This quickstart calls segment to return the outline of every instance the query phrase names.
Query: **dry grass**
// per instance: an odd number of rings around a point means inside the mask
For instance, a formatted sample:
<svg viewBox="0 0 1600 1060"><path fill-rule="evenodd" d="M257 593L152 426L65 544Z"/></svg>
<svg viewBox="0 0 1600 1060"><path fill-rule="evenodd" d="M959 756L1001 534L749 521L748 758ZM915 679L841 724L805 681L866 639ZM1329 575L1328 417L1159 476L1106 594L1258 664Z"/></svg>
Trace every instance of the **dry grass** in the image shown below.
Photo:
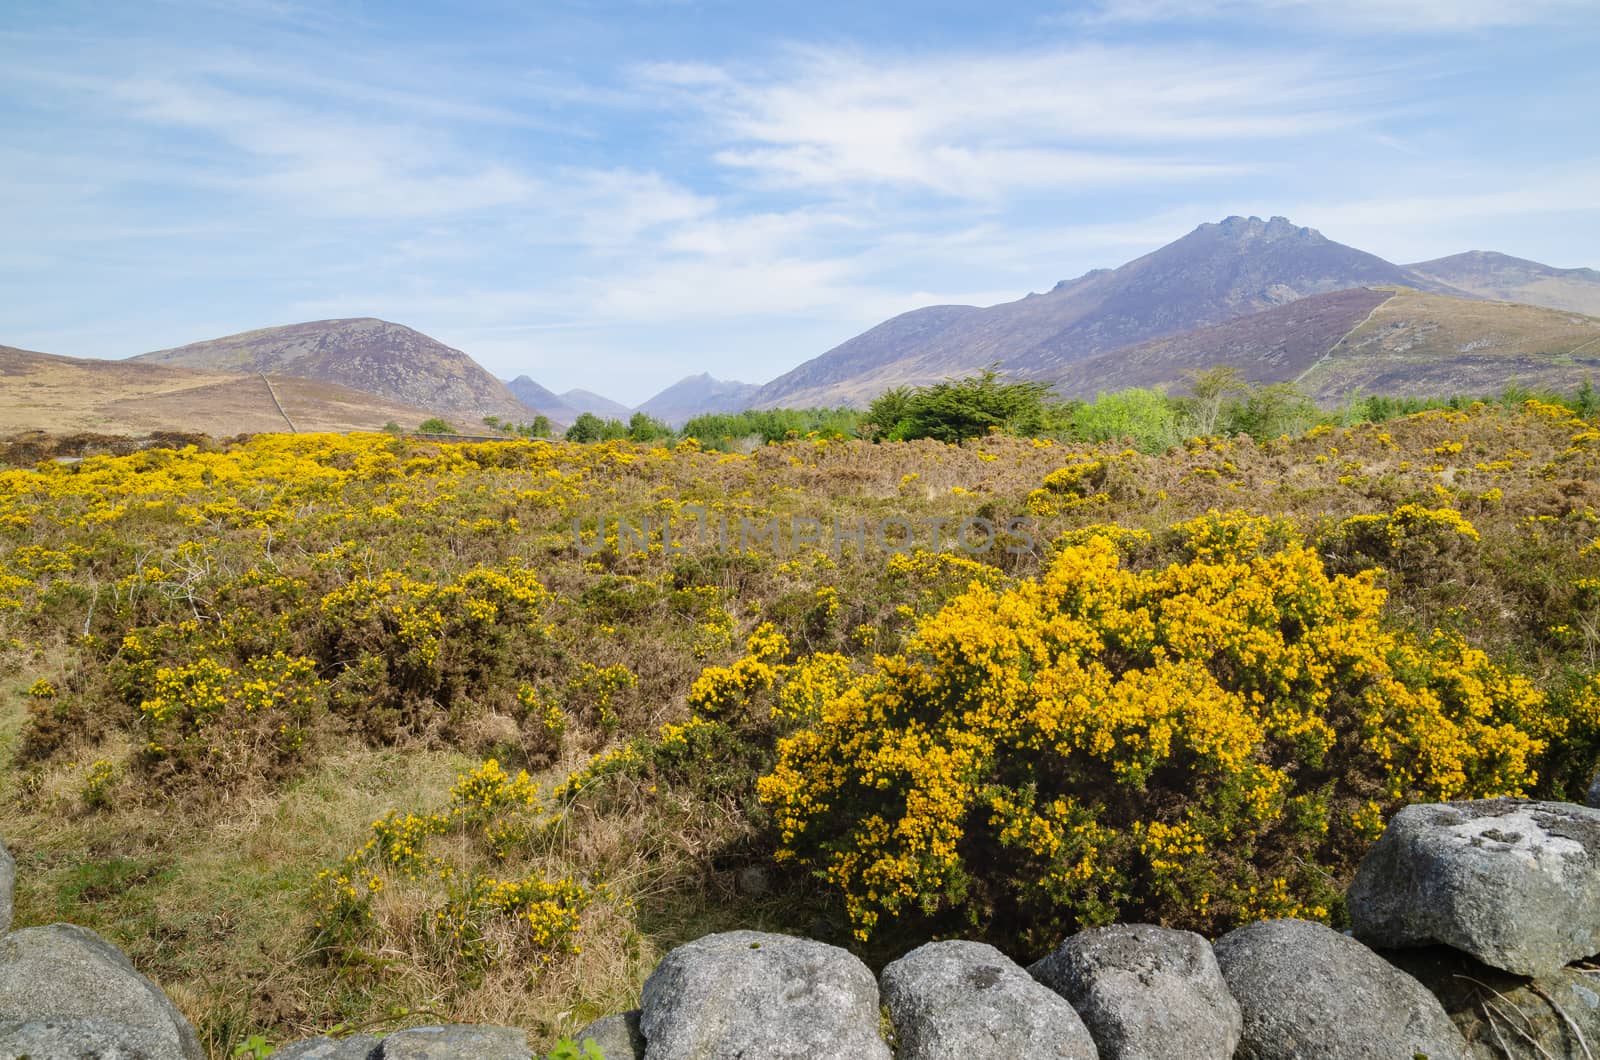
<svg viewBox="0 0 1600 1060"><path fill-rule="evenodd" d="M142 434L160 430L180 430L220 436L288 430L260 375L236 375L138 362L68 358L0 347L0 420L9 430L90 431L111 434ZM273 377L278 397L299 431L379 430L389 420L411 428L436 412L388 401L347 387L307 379ZM476 423L476 416L443 410L466 423Z"/></svg>

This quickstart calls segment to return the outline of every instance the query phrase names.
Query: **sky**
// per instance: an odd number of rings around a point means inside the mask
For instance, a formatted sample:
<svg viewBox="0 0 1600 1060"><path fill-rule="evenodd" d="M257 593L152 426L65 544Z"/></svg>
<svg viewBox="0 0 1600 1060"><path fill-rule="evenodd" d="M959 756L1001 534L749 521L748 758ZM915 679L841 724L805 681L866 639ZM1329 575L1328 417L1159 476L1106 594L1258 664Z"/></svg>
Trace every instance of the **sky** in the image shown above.
<svg viewBox="0 0 1600 1060"><path fill-rule="evenodd" d="M243 0L145 0L137 4L4 0L0 54L0 344L75 356L118 357L276 324L369 315L406 324L465 351L503 379L525 374L558 391L581 386L633 405L688 373L762 382L899 312L935 303L996 304L1135 257L1228 214L1279 215L1400 263L1488 248L1563 266L1600 265L1600 0L1098 0L1006 3L681 0L486 0L434 5Z"/></svg>

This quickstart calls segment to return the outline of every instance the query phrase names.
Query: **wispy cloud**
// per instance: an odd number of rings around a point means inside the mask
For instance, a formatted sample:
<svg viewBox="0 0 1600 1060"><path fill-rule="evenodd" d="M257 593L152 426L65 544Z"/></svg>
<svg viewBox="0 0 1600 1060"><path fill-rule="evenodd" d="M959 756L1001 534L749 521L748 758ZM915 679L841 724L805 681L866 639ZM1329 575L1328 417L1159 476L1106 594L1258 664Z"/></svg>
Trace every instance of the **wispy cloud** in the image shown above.
<svg viewBox="0 0 1600 1060"><path fill-rule="evenodd" d="M1064 16L1069 20L1108 23L1197 22L1267 17L1302 20L1323 28L1369 31L1382 30L1427 34L1467 32L1510 27L1548 25L1595 17L1593 0L1346 0L1334 4L1322 0L1102 0Z"/></svg>
<svg viewBox="0 0 1600 1060"><path fill-rule="evenodd" d="M1254 167L1249 161L1221 159L1203 149L1226 143L1284 140L1323 134L1371 121L1378 106L1378 85L1322 65L1314 57L1280 58L1199 50L1096 46L1050 49L1018 54L865 55L851 50L795 49L772 75L696 64L643 66L642 82L705 114L717 161L781 186L823 188L867 184L916 187L951 196L988 197L1026 189L1187 182L1240 174Z"/></svg>
<svg viewBox="0 0 1600 1060"><path fill-rule="evenodd" d="M460 154L448 138L420 127L352 117L278 98L265 98L208 82L147 78L118 83L110 95L135 121L204 136L228 151L208 154L209 166L194 172L194 179L288 201L310 213L373 217L414 217L501 207L529 199L538 189L538 183L508 165Z"/></svg>

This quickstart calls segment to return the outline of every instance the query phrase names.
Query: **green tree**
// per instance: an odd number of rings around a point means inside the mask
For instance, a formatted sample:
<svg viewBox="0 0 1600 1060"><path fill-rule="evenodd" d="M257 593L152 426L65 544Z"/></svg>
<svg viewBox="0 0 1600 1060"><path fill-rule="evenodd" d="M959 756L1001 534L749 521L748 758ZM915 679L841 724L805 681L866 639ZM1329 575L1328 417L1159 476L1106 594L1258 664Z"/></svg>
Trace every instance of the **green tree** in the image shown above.
<svg viewBox="0 0 1600 1060"><path fill-rule="evenodd" d="M1237 369L1230 366L1217 366L1211 368L1190 372L1187 379L1191 396L1184 403L1184 412L1193 434L1204 436L1214 435L1227 403L1248 394L1249 386Z"/></svg>
<svg viewBox="0 0 1600 1060"><path fill-rule="evenodd" d="M906 416L913 392L911 388L902 386L889 388L879 395L870 405L867 412L865 426L868 437L875 441L889 436Z"/></svg>
<svg viewBox="0 0 1600 1060"><path fill-rule="evenodd" d="M1574 411L1581 417L1586 419L1595 417L1600 411L1600 398L1591 380L1586 377L1576 392L1573 402Z"/></svg>
<svg viewBox="0 0 1600 1060"><path fill-rule="evenodd" d="M432 417L419 424L418 432L424 434L456 434L455 428L447 421L440 417Z"/></svg>
<svg viewBox="0 0 1600 1060"><path fill-rule="evenodd" d="M594 413L588 412L582 412L576 419L565 433L565 439L570 442L585 443L592 443L602 439L604 432L604 421Z"/></svg>
<svg viewBox="0 0 1600 1060"><path fill-rule="evenodd" d="M1028 381L1003 382L993 367L973 376L917 388L905 396L900 418L886 431L891 440L930 438L953 444L998 430L1016 434L1038 433L1046 421L1046 401L1054 392L1049 384ZM890 416L902 398L896 395L877 414ZM878 427L878 416L869 408L869 417Z"/></svg>
<svg viewBox="0 0 1600 1060"><path fill-rule="evenodd" d="M647 443L673 437L673 432L670 426L642 411L635 411L628 424L628 437L635 442Z"/></svg>
<svg viewBox="0 0 1600 1060"><path fill-rule="evenodd" d="M1182 440L1177 409L1172 401L1157 391L1139 388L1131 388L1109 394L1102 394L1092 403L1080 407L1073 411L1072 434L1085 441L1101 442L1131 439L1138 450L1157 454Z"/></svg>
<svg viewBox="0 0 1600 1060"><path fill-rule="evenodd" d="M1233 430L1246 433L1258 440L1275 438L1281 435L1296 437L1317 423L1321 415L1315 404L1292 384L1284 382L1254 389L1234 416Z"/></svg>

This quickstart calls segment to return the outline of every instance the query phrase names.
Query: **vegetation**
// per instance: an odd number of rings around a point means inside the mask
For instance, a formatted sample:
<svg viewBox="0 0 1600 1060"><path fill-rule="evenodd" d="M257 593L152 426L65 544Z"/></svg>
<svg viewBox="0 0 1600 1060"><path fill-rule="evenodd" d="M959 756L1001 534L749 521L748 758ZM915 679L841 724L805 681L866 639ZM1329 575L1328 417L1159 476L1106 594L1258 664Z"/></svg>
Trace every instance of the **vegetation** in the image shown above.
<svg viewBox="0 0 1600 1060"><path fill-rule="evenodd" d="M849 409L779 409L705 415L690 420L676 436L662 425L646 433L595 417L567 433L568 441L595 441L628 437L636 441L668 441L694 437L702 445L727 451L801 438L908 441L926 438L955 443L996 433L1066 442L1126 442L1143 453L1157 454L1191 437L1248 435L1261 440L1296 436L1317 425L1376 423L1427 410L1463 410L1481 402L1514 408L1531 399L1567 408L1583 418L1600 413L1600 401L1588 381L1570 396L1511 388L1494 398L1423 399L1352 394L1342 408L1325 412L1290 383L1259 385L1244 380L1234 368L1220 367L1190 374L1183 394L1136 388L1101 394L1093 401L1055 401L1050 386L1031 382L1004 382L994 369L924 387L897 387L883 392L865 412Z"/></svg>
<svg viewBox="0 0 1600 1060"><path fill-rule="evenodd" d="M579 415L565 433L565 440L577 443L591 443L625 438L629 435L627 425L616 419L604 420L589 411Z"/></svg>
<svg viewBox="0 0 1600 1060"><path fill-rule="evenodd" d="M553 432L551 421L545 414L537 414L531 423L512 421L493 415L483 417L482 422L492 430L509 435L526 438L550 438Z"/></svg>
<svg viewBox="0 0 1600 1060"><path fill-rule="evenodd" d="M890 389L873 402L867 412L868 434L871 438L900 441L928 438L953 444L995 432L1023 435L1038 435L1046 429L1046 402L1053 390L1046 384L1031 382L1002 382L996 370L991 369L965 379L949 380L926 387Z"/></svg>
<svg viewBox="0 0 1600 1060"><path fill-rule="evenodd" d="M0 829L19 860L18 922L72 920L104 932L175 996L217 1056L342 1025L379 1031L443 1019L517 1023L547 1049L593 1017L633 1006L641 980L670 945L733 926L815 933L881 962L934 932L962 931L1028 960L1078 925L1140 916L1210 932L1288 911L1343 923L1338 893L1381 823L1409 800L1507 792L1579 797L1600 751L1600 425L1542 399L1424 409L1365 399L1299 435L1230 433L1238 422L1297 416L1293 403L1233 385L1174 398L1147 395L1045 409L1044 436L867 442L823 412L728 416L726 435L649 441L463 443L392 435L268 435L57 462L18 446L0 489ZM1135 424L1185 434L1186 417L1209 417L1216 431L1150 456L1122 435L1103 443L1060 440ZM770 874L761 895L738 887L749 866ZM968 406L947 388L928 423ZM628 548L616 519L649 529ZM740 522L772 531L741 544Z"/></svg>
<svg viewBox="0 0 1600 1060"><path fill-rule="evenodd" d="M439 417L431 417L418 425L418 432L424 434L456 434L455 428L447 421Z"/></svg>
<svg viewBox="0 0 1600 1060"><path fill-rule="evenodd" d="M858 437L863 413L849 408L833 409L793 409L749 410L734 414L707 414L688 420L681 432L682 436L694 438L704 446L725 451L802 438L847 439Z"/></svg>

